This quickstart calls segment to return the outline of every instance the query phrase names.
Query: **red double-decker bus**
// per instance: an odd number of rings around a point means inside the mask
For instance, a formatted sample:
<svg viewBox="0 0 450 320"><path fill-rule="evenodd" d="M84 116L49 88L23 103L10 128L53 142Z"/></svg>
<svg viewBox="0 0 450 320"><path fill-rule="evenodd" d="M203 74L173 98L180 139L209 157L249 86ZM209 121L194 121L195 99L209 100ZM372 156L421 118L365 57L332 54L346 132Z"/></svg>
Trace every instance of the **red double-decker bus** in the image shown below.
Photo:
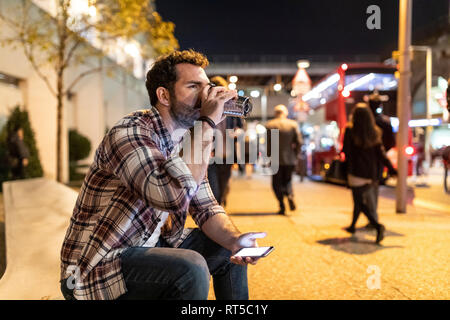
<svg viewBox="0 0 450 320"><path fill-rule="evenodd" d="M358 102L367 102L369 95L376 91L381 99L380 108L376 111L388 117L396 119L397 114L396 110L397 80L395 75L397 67L380 63L366 63L348 64L344 63L320 81L306 94L302 98L309 106L310 110L308 119L303 127L309 142L307 146L308 166L308 175L315 180L327 180L339 183L345 182L330 175L329 170L333 161L337 161L342 145L343 135L350 113ZM397 157L397 151L395 147L388 152L388 156L395 166ZM409 175L412 175L412 162L410 158L409 163ZM413 149L407 148L404 152L412 154ZM412 137L410 132L410 143Z"/></svg>

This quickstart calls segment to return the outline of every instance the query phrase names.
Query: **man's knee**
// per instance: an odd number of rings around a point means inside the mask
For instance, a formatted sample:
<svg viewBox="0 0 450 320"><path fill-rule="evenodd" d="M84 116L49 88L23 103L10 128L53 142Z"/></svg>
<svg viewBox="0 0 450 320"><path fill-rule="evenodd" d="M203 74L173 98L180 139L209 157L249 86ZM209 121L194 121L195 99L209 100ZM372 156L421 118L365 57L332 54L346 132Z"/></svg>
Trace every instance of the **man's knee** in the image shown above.
<svg viewBox="0 0 450 320"><path fill-rule="evenodd" d="M177 282L177 286L180 290L183 299L202 300L206 300L208 296L210 276L207 263L206 262L202 255L192 250L185 250L181 259L180 266L182 272L182 276Z"/></svg>

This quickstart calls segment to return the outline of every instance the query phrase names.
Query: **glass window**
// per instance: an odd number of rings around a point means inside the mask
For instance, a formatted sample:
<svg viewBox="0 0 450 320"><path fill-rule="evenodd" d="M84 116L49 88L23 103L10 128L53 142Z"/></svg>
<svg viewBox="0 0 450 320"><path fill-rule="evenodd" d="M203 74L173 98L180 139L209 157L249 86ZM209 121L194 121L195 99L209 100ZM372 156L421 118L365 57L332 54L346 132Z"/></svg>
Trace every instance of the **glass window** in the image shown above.
<svg viewBox="0 0 450 320"><path fill-rule="evenodd" d="M336 97L339 79L339 75L336 73L328 77L317 85L303 97L303 100L307 102L312 109L320 105L332 100Z"/></svg>
<svg viewBox="0 0 450 320"><path fill-rule="evenodd" d="M382 91L397 90L397 80L393 74L379 73L369 73L367 74L353 74L345 76L345 89L349 91L370 91L377 90Z"/></svg>

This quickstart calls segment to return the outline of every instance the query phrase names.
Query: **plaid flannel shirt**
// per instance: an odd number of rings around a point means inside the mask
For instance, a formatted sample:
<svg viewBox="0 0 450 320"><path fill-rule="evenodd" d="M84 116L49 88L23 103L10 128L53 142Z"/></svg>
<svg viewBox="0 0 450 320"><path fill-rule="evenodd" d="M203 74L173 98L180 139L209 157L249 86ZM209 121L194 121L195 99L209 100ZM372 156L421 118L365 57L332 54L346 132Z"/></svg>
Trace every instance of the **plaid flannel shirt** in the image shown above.
<svg viewBox="0 0 450 320"><path fill-rule="evenodd" d="M74 295L76 299L115 299L127 292L121 269L120 254L128 247L145 246L161 219L162 214L168 211L171 224L171 228L162 228L161 235L168 243L175 247L179 246L189 233L184 227L188 210L199 228L209 218L218 213L224 213L223 207L219 206L212 193L206 177L200 185L196 183L189 169L179 156L169 133L165 127L157 110L154 108L146 110L139 110L121 119L106 135L96 151L94 162L90 167L80 191L61 250L61 280L69 279L74 285Z"/></svg>

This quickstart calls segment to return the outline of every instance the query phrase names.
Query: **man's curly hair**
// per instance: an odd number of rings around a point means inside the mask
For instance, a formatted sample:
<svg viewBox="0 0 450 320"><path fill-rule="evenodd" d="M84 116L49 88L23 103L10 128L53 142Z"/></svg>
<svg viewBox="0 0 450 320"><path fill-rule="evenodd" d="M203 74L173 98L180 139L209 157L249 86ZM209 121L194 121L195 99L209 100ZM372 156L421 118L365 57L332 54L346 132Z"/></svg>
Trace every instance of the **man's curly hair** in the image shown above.
<svg viewBox="0 0 450 320"><path fill-rule="evenodd" d="M155 106L158 101L156 90L159 86L168 89L172 94L174 85L177 80L176 64L187 63L204 68L208 66L209 62L207 58L202 54L191 49L190 50L176 51L170 53L162 56L157 59L152 66L152 67L148 72L146 76L146 86L150 99L151 106Z"/></svg>

